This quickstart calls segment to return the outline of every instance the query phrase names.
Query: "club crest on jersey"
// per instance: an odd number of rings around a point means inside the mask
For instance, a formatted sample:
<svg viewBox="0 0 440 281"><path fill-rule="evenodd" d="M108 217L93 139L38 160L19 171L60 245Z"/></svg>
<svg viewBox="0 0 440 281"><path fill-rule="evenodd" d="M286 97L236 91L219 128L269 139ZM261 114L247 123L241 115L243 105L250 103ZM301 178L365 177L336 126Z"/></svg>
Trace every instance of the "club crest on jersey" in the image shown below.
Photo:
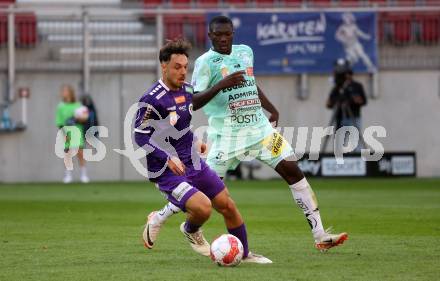
<svg viewBox="0 0 440 281"><path fill-rule="evenodd" d="M181 95L182 96L178 96L174 98L174 99L176 103L176 104L185 103L186 101L186 100L185 96Z"/></svg>
<svg viewBox="0 0 440 281"><path fill-rule="evenodd" d="M171 111L173 112L170 112L169 117L170 115L170 125L174 126L177 123L178 117L177 113L175 111Z"/></svg>
<svg viewBox="0 0 440 281"><path fill-rule="evenodd" d="M223 78L227 76L229 73L228 68L227 67L223 67L222 69L221 67L221 74Z"/></svg>
<svg viewBox="0 0 440 281"><path fill-rule="evenodd" d="M188 108L190 114L192 115L193 113L193 104L191 103Z"/></svg>

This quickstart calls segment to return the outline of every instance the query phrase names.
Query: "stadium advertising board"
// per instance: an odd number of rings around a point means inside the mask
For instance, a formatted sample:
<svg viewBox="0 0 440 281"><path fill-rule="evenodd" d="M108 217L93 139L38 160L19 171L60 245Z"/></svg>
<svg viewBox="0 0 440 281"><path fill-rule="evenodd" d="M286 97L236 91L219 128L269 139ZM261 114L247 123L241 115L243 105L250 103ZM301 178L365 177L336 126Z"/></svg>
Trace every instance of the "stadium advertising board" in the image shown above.
<svg viewBox="0 0 440 281"><path fill-rule="evenodd" d="M256 74L323 73L332 72L334 61L338 58L346 58L352 62L355 72L375 72L377 64L376 24L376 14L372 12L301 12L297 13L228 13L234 24L235 29L234 44L245 44L251 46L254 52L254 69ZM218 13L207 13L207 23L213 17Z"/></svg>
<svg viewBox="0 0 440 281"><path fill-rule="evenodd" d="M412 177L416 176L416 156L414 152L386 152L379 161L364 161L359 153L351 153L344 156L344 163L338 164L334 155L326 153L320 155L319 160L309 160L308 154L304 155L302 159L298 161L300 167L307 176L328 177L390 177L388 176L397 177L407 176Z"/></svg>

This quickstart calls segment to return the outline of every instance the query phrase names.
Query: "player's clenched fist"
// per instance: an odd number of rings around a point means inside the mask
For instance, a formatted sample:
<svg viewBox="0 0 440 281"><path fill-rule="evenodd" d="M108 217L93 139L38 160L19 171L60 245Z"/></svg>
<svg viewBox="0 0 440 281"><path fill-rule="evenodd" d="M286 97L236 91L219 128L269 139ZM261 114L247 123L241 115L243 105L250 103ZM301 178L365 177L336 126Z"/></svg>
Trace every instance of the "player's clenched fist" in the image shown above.
<svg viewBox="0 0 440 281"><path fill-rule="evenodd" d="M245 82L245 76L244 78L245 72L243 69L242 71L238 71L231 74L227 76L219 82L220 86L221 89L226 88L234 86Z"/></svg>

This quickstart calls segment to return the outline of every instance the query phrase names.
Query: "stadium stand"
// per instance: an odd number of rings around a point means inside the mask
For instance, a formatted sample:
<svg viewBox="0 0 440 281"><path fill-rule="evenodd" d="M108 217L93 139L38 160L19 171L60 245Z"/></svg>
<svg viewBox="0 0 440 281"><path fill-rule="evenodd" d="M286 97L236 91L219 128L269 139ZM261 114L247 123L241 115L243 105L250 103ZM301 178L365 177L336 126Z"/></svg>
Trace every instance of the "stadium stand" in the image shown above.
<svg viewBox="0 0 440 281"><path fill-rule="evenodd" d="M8 23L7 16L7 15L3 13L0 13L0 47L6 44L7 40L8 33L7 28L8 30L7 21Z"/></svg>
<svg viewBox="0 0 440 281"><path fill-rule="evenodd" d="M385 40L386 40L394 44L399 45L408 44L412 39L412 20L413 16L409 13L382 13L380 16L380 20L384 22L384 27Z"/></svg>
<svg viewBox="0 0 440 281"><path fill-rule="evenodd" d="M415 16L415 20L419 28L419 32L418 41L424 44L438 44L440 37L440 13L435 14L428 14L420 15L420 14Z"/></svg>
<svg viewBox="0 0 440 281"><path fill-rule="evenodd" d="M91 40L91 65L111 66L120 65L127 66L152 65L153 56L150 47L155 46L155 8L161 7L165 9L212 8L224 8L230 5L249 8L284 7L306 8L345 7L355 6L360 7L376 6L381 7L401 7L409 5L413 6L440 5L440 1L426 0L405 1L379 0L352 1L346 0L208 0L126 0L132 4L136 2L146 9L143 15L134 15L128 19L120 19L90 22ZM38 18L34 13L18 13L15 19L16 30L15 43L22 51L18 57L18 68L21 61L25 63L34 60L47 60L52 65L75 62L80 67L82 52L82 23L80 18L69 20L60 16L59 20L42 17ZM402 48L415 46L427 48L428 52L437 52L440 39L440 12L423 11L394 12L387 11L378 13L378 34L380 46L386 46L390 56L394 57L397 53L391 51L401 50L406 51L401 55L406 56L407 49ZM206 20L202 14L165 14L164 19L164 37L168 39L179 37L185 37L191 41L196 48L203 49L206 43ZM0 48L4 49L7 45L8 35L7 16L6 11L0 11ZM0 5L14 3L12 0L0 0ZM36 50L30 55L32 49Z"/></svg>
<svg viewBox="0 0 440 281"><path fill-rule="evenodd" d="M436 0L360 0L356 1L352 0L252 0L188 0L140 0L137 2L143 2L145 7L154 8L159 6L171 8L221 8L233 6L237 8L244 7L252 8L255 7L261 8L276 7L327 7L366 7L370 6L375 7L394 7L417 6L440 6L440 1Z"/></svg>
<svg viewBox="0 0 440 281"><path fill-rule="evenodd" d="M278 5L277 1L273 0L256 0L255 2L254 0L255 7L262 8L270 7L274 7L278 6Z"/></svg>
<svg viewBox="0 0 440 281"><path fill-rule="evenodd" d="M35 13L21 13L16 15L15 20L16 27L17 32L16 37L16 45L19 47L34 47L36 44L38 39L37 32L37 19Z"/></svg>

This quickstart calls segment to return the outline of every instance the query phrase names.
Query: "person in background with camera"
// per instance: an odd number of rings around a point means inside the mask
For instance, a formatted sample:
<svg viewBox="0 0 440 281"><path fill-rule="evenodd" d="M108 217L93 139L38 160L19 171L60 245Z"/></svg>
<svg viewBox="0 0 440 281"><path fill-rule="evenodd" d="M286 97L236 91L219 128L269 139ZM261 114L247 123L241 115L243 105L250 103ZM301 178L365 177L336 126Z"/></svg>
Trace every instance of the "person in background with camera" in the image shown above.
<svg viewBox="0 0 440 281"><path fill-rule="evenodd" d="M76 101L75 93L73 87L69 85L62 85L61 92L62 102L59 103L56 110L56 116L55 121L56 125L59 129L63 129L65 136L65 140L64 149L65 153L64 162L66 170L63 182L67 184L73 182L72 172L73 168L72 157L76 154L78 158L81 174L80 181L87 184L89 181L83 155L83 150L85 141L84 134L84 128L83 124L88 120L89 114L87 108L80 103ZM80 135L76 134L74 130L70 130L67 126L74 126L79 129Z"/></svg>
<svg viewBox="0 0 440 281"><path fill-rule="evenodd" d="M358 129L360 136L362 135L361 126L361 107L367 105L367 100L363 86L358 82L353 79L353 72L349 62L344 59L338 59L335 64L334 70L333 72L335 84L331 91L326 104L327 108L335 110L332 120L336 122L336 130L344 126L353 126ZM359 144L355 151L360 151L361 147Z"/></svg>

